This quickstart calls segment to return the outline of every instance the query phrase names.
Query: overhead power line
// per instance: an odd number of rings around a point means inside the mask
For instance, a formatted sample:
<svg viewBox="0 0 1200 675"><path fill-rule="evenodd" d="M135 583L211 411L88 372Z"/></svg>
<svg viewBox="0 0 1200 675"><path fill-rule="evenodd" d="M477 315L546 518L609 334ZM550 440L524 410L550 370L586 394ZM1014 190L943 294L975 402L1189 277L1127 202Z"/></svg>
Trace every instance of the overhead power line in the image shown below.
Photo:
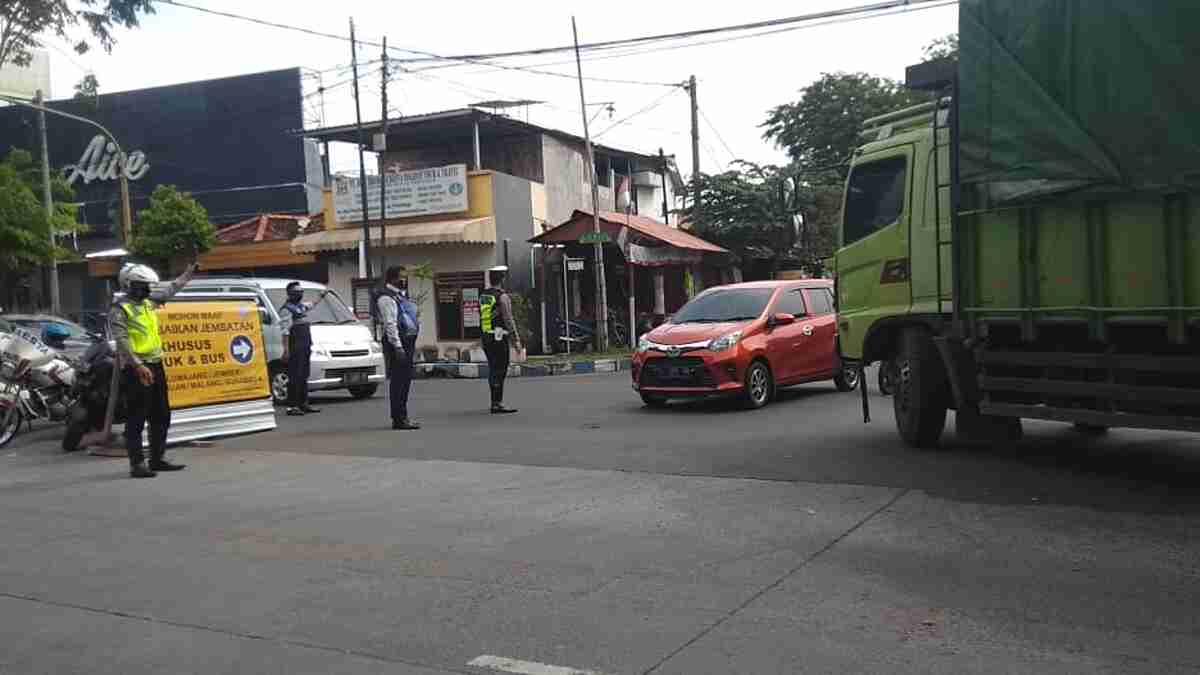
<svg viewBox="0 0 1200 675"><path fill-rule="evenodd" d="M299 32L310 36L349 42L349 36L326 32L264 19L192 5L178 0L159 0L161 3L185 9L242 21L278 29ZM393 46L387 50L416 54L434 60L459 60L493 68L563 78L576 79L575 75L524 67L490 63L482 60L452 58L425 51ZM676 86L675 83L654 82L639 80L592 77L584 77L588 80L617 84L652 86ZM382 43L368 40L358 39L357 44L383 48ZM404 59L398 59L397 63L404 63Z"/></svg>
<svg viewBox="0 0 1200 675"><path fill-rule="evenodd" d="M959 0L932 0L927 4L859 15L848 16L744 34L705 40L659 46L647 45L623 49L603 49L593 50L597 55L582 58L585 62L626 58L656 53L765 37L785 33L821 27L876 19L957 5ZM449 62L411 70L411 72L458 68L471 64L460 62ZM537 68L559 65L574 64L574 59L528 64L524 67ZM483 71L464 71L469 74Z"/></svg>
<svg viewBox="0 0 1200 675"><path fill-rule="evenodd" d="M946 0L887 0L882 2L834 10L733 25L728 25L687 31L640 36L629 38L581 44L578 49L584 51L653 42L704 36L720 33L737 32L826 19L851 16L894 9L913 8L928 4L942 3ZM468 62L499 58L569 52L574 51L575 45L560 45L560 46L501 52L444 56L440 55L427 55L423 58L415 58L400 60L409 63L443 60L462 61ZM415 50L404 50L416 54Z"/></svg>
<svg viewBox="0 0 1200 675"><path fill-rule="evenodd" d="M738 158L737 154L733 152L729 145L704 112L702 108L697 108L700 116L719 141L721 144L731 157L732 161L736 162Z"/></svg>
<svg viewBox="0 0 1200 675"><path fill-rule="evenodd" d="M667 99L682 90L678 89L672 89L646 106L614 123L593 136L597 139L611 131L626 124L633 119L658 107L664 103Z"/></svg>

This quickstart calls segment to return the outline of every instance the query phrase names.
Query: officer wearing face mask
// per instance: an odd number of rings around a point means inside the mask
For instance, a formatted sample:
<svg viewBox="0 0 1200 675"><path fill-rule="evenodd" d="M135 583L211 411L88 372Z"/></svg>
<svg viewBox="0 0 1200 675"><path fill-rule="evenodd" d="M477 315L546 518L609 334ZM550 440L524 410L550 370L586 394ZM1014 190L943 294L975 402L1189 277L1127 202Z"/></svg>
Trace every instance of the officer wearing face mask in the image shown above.
<svg viewBox="0 0 1200 675"><path fill-rule="evenodd" d="M311 370L311 349L312 345L310 311L317 303L321 302L329 291L325 289L312 304L303 302L303 290L299 282L293 281L286 286L287 301L280 309L280 327L284 342L284 357L288 367L288 416L298 416L321 412L316 408L311 406L308 401L308 382Z"/></svg>
<svg viewBox="0 0 1200 675"><path fill-rule="evenodd" d="M131 468L131 478L153 478L157 472L181 471L185 465L168 462L165 458L165 445L171 420L167 378L162 363L163 349L156 310L189 282L199 265L194 261L184 273L162 289L154 289L151 285L160 282L157 273L148 266L130 263L121 269L118 278L125 297L116 299L109 315L110 334L117 346L126 392L127 420L125 426L125 440ZM147 465L143 451L143 432L148 420L149 424L150 461Z"/></svg>

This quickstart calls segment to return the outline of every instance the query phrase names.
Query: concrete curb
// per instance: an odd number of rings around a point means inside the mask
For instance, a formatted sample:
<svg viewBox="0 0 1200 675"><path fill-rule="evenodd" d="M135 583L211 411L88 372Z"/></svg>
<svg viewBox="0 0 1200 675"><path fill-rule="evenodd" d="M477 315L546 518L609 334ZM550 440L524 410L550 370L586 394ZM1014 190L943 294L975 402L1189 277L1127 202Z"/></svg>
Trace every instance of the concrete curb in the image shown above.
<svg viewBox="0 0 1200 675"><path fill-rule="evenodd" d="M542 364L511 364L508 377L545 377L572 374L588 374L609 373L631 370L632 358L614 359L610 358L590 361L566 362L554 362ZM457 379L486 379L490 373L487 364L431 362L415 364L414 379L452 378Z"/></svg>

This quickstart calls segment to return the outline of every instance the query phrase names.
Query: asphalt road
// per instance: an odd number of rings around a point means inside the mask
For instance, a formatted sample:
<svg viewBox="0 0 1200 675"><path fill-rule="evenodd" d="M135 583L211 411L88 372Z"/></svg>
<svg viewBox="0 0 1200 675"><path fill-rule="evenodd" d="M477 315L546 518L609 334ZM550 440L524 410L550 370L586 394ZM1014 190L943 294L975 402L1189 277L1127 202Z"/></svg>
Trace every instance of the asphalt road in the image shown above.
<svg viewBox="0 0 1200 675"><path fill-rule="evenodd" d="M1027 424L1025 441L994 448L948 442L941 451L915 452L897 442L888 398L872 397L873 423L863 425L858 394L837 394L831 385L802 386L760 412L708 402L655 411L643 408L623 375L511 380L509 400L522 414L490 417L482 381L415 382L411 410L426 426L419 432L391 432L382 395L359 403L337 395L318 397L321 415L280 419L279 430L173 452L190 469L144 482L125 479L123 461L57 454L55 429L36 430L0 453L0 535L5 543L0 577L0 673L103 673L653 673L946 672L1163 673L1200 671L1200 444L1190 435L1122 430L1090 440L1061 425Z"/></svg>

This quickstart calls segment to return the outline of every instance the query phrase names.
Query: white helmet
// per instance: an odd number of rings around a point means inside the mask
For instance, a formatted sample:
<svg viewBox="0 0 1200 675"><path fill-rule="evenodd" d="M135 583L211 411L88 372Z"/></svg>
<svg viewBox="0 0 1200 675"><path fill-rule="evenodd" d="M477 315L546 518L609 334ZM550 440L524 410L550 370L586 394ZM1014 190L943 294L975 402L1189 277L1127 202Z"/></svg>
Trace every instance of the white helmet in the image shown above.
<svg viewBox="0 0 1200 675"><path fill-rule="evenodd" d="M119 273L118 278L121 288L128 290L131 284L137 282L152 284L156 283L160 281L158 274L151 267L141 264L135 264L131 263L123 266Z"/></svg>

